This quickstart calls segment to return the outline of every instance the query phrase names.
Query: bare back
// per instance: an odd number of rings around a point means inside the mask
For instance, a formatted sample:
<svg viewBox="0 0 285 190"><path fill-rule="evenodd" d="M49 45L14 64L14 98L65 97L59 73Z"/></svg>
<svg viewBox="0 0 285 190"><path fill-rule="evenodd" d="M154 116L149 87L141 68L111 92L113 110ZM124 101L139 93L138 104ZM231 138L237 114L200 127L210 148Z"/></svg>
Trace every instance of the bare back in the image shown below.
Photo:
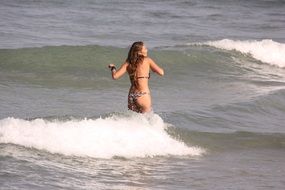
<svg viewBox="0 0 285 190"><path fill-rule="evenodd" d="M142 63L138 64L136 72L136 76L137 84L136 86L132 84L134 83L133 79L129 66L127 68L128 73L130 77L130 81L132 85L130 90L134 92L145 92L149 93L150 91L148 86L148 82L150 70L150 58L146 57L145 57Z"/></svg>

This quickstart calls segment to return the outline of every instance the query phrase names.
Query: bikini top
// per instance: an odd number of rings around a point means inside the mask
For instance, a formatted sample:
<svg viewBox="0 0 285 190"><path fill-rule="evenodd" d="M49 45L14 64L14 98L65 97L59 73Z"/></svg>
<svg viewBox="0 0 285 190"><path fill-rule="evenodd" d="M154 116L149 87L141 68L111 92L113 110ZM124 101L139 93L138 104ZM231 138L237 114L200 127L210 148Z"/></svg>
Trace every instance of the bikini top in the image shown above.
<svg viewBox="0 0 285 190"><path fill-rule="evenodd" d="M136 78L138 79L150 79L150 72L148 76L142 76Z"/></svg>
<svg viewBox="0 0 285 190"><path fill-rule="evenodd" d="M150 72L148 76L141 76L135 78L139 79L150 79ZM130 78L133 78L133 75L130 75Z"/></svg>

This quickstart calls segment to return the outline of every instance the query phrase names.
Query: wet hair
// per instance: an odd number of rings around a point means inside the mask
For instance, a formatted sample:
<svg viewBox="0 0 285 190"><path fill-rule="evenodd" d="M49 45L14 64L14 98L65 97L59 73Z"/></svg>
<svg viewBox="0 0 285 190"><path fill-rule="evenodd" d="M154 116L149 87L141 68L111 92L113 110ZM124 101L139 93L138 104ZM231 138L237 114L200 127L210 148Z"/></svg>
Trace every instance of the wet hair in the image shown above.
<svg viewBox="0 0 285 190"><path fill-rule="evenodd" d="M137 84L137 74L136 69L137 71L137 66L142 63L144 59L144 55L141 54L141 53L144 43L140 41L136 42L134 42L131 47L128 53L128 56L126 61L129 63L128 70L129 73L134 85L136 86Z"/></svg>

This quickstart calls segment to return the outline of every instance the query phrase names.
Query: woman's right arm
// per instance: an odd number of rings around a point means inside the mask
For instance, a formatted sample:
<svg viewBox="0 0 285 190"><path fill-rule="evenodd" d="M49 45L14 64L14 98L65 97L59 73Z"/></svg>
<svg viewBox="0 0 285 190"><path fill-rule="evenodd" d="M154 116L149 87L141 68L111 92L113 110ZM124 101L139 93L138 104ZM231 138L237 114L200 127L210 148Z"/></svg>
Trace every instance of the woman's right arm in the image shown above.
<svg viewBox="0 0 285 190"><path fill-rule="evenodd" d="M109 64L109 66L108 66L111 70L112 77L115 81L116 80L118 79L126 73L128 64L126 61L125 64L124 62L118 70L117 71L115 65L113 64Z"/></svg>
<svg viewBox="0 0 285 190"><path fill-rule="evenodd" d="M150 63L150 67L152 71L160 75L161 76L165 75L164 74L164 70L157 65L151 58L148 58Z"/></svg>

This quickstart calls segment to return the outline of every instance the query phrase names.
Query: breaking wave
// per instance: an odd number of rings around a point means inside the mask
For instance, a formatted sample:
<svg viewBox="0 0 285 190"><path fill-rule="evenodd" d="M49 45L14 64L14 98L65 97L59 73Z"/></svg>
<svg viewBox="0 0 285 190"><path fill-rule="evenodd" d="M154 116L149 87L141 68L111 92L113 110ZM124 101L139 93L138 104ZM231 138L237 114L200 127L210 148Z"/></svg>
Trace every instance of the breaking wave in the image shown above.
<svg viewBox="0 0 285 190"><path fill-rule="evenodd" d="M111 158L115 156L124 157L145 157L175 155L185 155L196 156L200 155L205 151L198 147L189 147L184 143L174 139L165 131L166 125L158 115L152 114L147 116L139 114L132 114L129 116L121 116L115 115L104 118L90 119L83 119L79 120L73 119L66 121L53 120L49 121L45 119L26 120L13 118L7 118L0 121L0 143L8 143L44 150L53 153L58 153L66 155L85 156L100 158Z"/></svg>

